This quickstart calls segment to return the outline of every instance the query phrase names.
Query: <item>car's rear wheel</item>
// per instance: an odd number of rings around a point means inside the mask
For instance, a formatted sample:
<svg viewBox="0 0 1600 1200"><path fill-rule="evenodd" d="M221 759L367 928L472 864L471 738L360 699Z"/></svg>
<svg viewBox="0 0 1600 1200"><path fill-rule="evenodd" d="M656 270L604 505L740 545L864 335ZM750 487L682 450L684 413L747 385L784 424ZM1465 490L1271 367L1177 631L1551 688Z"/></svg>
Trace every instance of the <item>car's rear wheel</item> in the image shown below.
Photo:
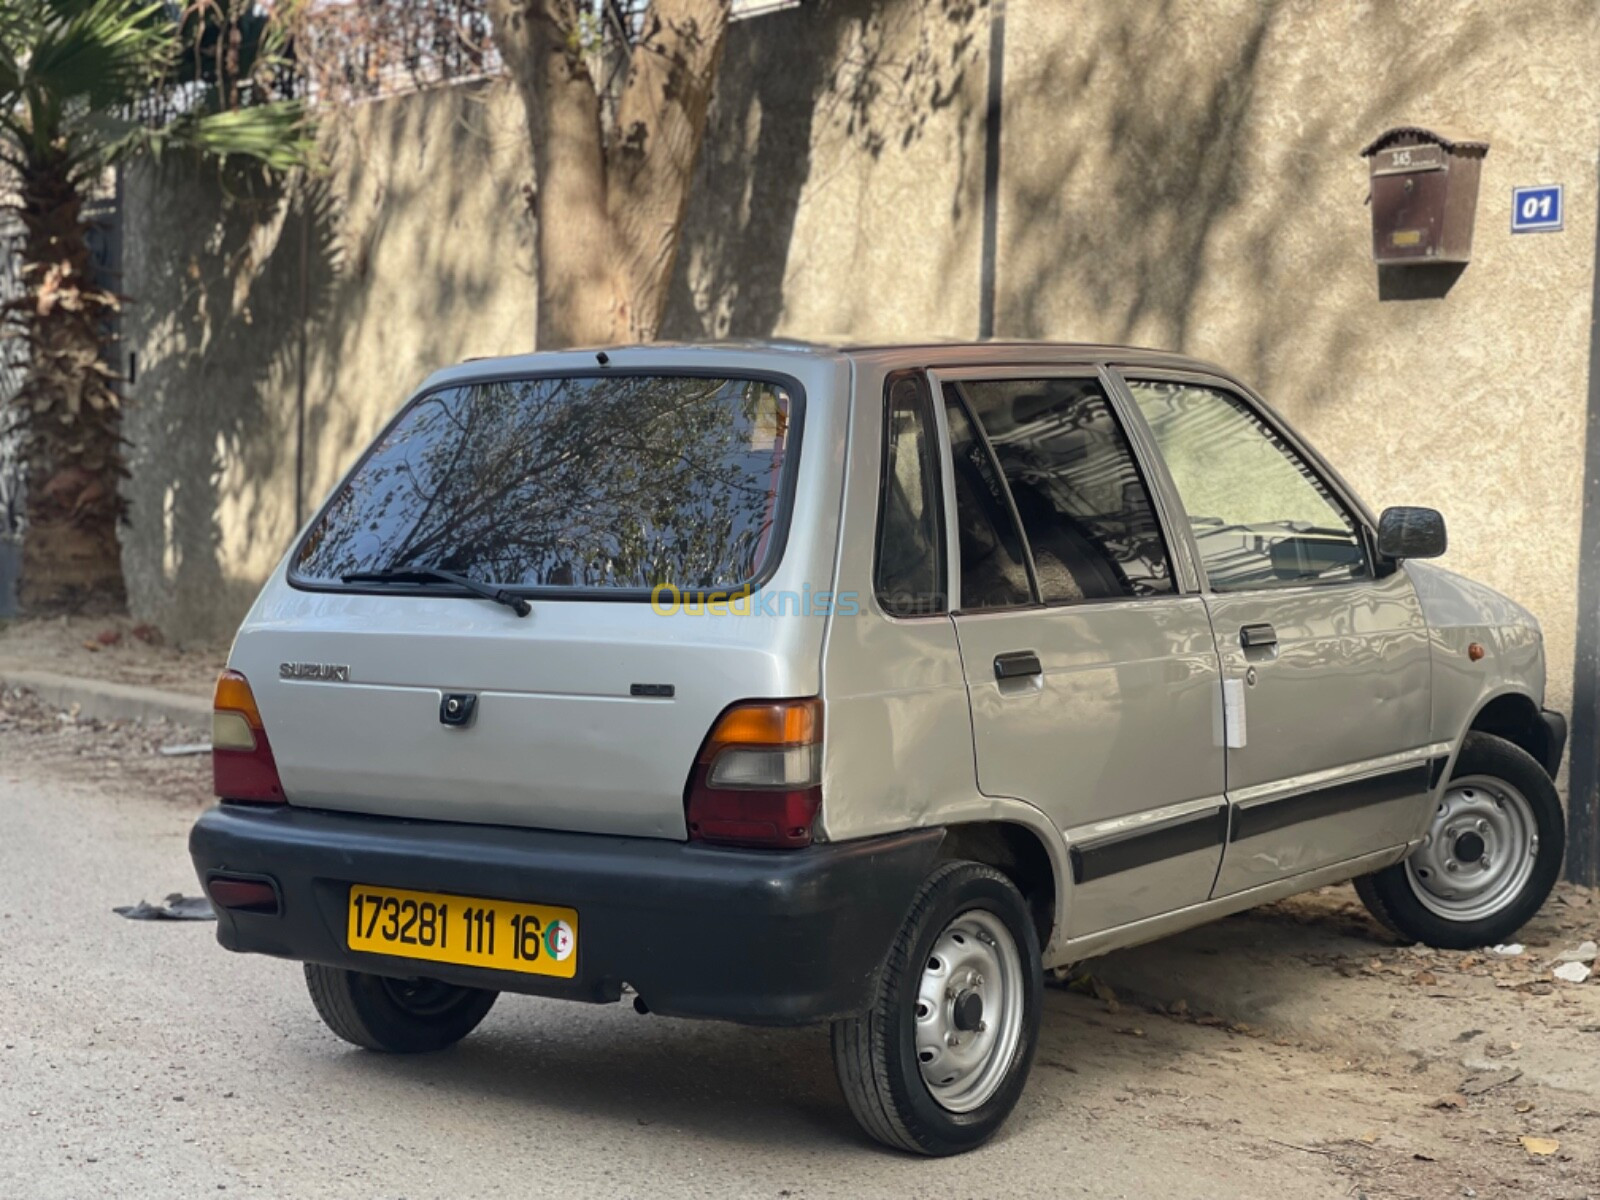
<svg viewBox="0 0 1600 1200"><path fill-rule="evenodd" d="M444 1049L467 1035L484 1019L499 993L424 979L400 979L309 963L304 966L307 985L314 1006L328 1028L348 1042L367 1049L398 1053L419 1053Z"/></svg>
<svg viewBox="0 0 1600 1200"><path fill-rule="evenodd" d="M854 1115L869 1134L890 1147L931 1155L950 1155L977 1147L994 1135L1013 1109L1026 1082L1037 1038L1042 989L1039 944L1027 906L1013 884L997 870L970 861L942 864L921 886L876 981L872 1006L865 1014L833 1023L832 1046L838 1078Z"/></svg>
<svg viewBox="0 0 1600 1200"><path fill-rule="evenodd" d="M1423 842L1406 860L1355 882L1358 894L1375 917L1406 938L1442 948L1463 949L1508 941L1538 911L1556 882L1564 852L1564 815L1552 781L1537 761L1518 747L1493 735L1469 733L1451 778L1436 806Z"/></svg>

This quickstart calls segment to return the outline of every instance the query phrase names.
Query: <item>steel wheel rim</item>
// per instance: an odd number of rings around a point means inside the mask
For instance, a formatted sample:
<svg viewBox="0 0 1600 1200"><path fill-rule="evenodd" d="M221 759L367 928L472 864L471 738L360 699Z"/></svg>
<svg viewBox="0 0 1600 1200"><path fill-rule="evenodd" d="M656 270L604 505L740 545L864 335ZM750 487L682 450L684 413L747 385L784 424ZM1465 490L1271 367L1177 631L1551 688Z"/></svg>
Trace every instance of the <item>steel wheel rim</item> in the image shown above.
<svg viewBox="0 0 1600 1200"><path fill-rule="evenodd" d="M1436 808L1424 841L1406 861L1407 878L1419 902L1433 914L1455 921L1468 922L1492 916L1516 900L1532 875L1539 849L1538 827L1532 807L1522 793L1501 779L1476 774L1452 781Z"/></svg>
<svg viewBox="0 0 1600 1200"><path fill-rule="evenodd" d="M1016 941L1000 918L984 909L971 909L957 916L942 929L923 963L914 1009L916 1051L922 1078L933 1100L949 1112L964 1113L980 1107L998 1091L1010 1071L1022 1033L1025 991L1022 960Z"/></svg>

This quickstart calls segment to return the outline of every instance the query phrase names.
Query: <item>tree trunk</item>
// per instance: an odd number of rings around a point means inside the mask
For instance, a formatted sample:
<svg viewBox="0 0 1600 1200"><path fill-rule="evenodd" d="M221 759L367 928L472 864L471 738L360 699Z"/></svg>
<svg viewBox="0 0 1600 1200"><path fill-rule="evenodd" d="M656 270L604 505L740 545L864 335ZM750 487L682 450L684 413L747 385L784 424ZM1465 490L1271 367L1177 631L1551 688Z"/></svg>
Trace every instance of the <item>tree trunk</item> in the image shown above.
<svg viewBox="0 0 1600 1200"><path fill-rule="evenodd" d="M660 327L726 29L729 0L652 0L643 37L631 52L613 137L605 137L598 92L584 53L575 0L489 0L497 45L524 102L535 170L532 210L538 227L538 348L653 340Z"/></svg>
<svg viewBox="0 0 1600 1200"><path fill-rule="evenodd" d="M26 293L6 306L7 323L19 331L27 346L27 373L11 414L22 423L26 492L20 600L25 613L121 608L125 599L117 526L123 510L117 487L122 476L119 397L111 385L113 374L102 358L103 338L118 307L118 298L96 286L79 188L64 164L49 160L31 163L22 177L17 211L25 228L21 257Z"/></svg>
<svg viewBox="0 0 1600 1200"><path fill-rule="evenodd" d="M730 5L728 0L652 0L645 35L635 49L618 110L617 131L610 158L609 214L614 234L621 310L617 315L618 331L629 340L648 341L656 339L665 309L693 179L724 43Z"/></svg>

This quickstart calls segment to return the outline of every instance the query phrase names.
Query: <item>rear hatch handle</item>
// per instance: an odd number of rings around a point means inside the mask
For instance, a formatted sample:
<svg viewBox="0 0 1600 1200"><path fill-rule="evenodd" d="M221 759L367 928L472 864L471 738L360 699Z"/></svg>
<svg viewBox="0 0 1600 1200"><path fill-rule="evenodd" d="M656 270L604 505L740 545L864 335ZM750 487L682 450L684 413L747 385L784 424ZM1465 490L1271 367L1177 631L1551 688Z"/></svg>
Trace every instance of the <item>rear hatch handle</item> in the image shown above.
<svg viewBox="0 0 1600 1200"><path fill-rule="evenodd" d="M475 595L510 608L520 617L528 617L533 609L527 599L506 590L454 572L428 567L407 567L382 571L349 573L341 576L342 582L349 584L372 583L446 584L461 588Z"/></svg>

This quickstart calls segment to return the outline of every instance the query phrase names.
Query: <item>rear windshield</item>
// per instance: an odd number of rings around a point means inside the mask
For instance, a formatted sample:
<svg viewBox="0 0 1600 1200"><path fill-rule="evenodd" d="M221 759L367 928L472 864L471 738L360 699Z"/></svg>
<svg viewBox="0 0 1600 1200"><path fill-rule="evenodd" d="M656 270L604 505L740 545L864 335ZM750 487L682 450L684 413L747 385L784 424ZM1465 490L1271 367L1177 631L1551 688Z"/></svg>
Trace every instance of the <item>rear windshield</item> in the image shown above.
<svg viewBox="0 0 1600 1200"><path fill-rule="evenodd" d="M760 578L780 537L780 501L792 457L792 390L779 384L746 379L611 374L484 381L433 391L412 403L345 480L308 532L293 561L296 582L333 585L352 573L434 568L508 586L591 589L734 588Z"/></svg>

